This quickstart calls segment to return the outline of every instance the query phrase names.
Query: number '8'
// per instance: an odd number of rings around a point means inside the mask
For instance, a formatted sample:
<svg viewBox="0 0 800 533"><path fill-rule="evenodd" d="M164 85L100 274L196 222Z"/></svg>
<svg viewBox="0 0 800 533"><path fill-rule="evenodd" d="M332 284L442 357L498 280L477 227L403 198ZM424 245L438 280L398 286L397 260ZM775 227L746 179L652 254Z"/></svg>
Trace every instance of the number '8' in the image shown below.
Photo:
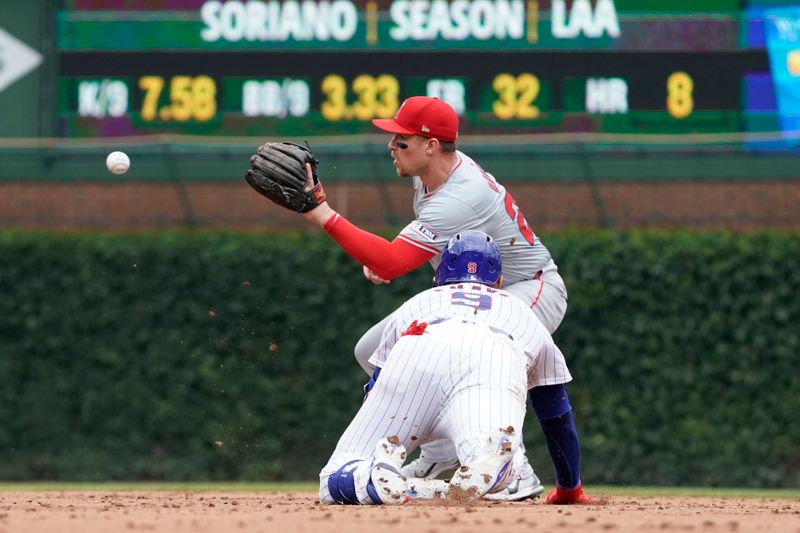
<svg viewBox="0 0 800 533"><path fill-rule="evenodd" d="M672 117L678 119L683 119L688 117L692 112L694 107L693 94L693 81L690 75L682 71L678 71L671 74L667 81L667 110Z"/></svg>

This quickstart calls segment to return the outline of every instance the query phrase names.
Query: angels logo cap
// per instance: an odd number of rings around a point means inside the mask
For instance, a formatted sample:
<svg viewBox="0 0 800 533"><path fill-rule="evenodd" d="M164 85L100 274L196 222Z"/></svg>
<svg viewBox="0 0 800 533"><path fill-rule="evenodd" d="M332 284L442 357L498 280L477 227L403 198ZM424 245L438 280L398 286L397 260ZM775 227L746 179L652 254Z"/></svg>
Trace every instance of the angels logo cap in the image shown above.
<svg viewBox="0 0 800 533"><path fill-rule="evenodd" d="M409 97L404 101L392 119L372 119L373 124L380 129L391 133L407 135L413 134L448 142L455 142L458 135L459 118L456 112L450 105L439 99L423 96Z"/></svg>

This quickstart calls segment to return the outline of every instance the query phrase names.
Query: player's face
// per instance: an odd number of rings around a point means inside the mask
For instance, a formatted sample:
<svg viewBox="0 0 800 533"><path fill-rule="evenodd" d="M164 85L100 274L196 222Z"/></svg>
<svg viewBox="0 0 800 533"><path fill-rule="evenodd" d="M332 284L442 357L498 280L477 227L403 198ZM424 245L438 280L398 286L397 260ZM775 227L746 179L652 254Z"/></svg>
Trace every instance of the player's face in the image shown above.
<svg viewBox="0 0 800 533"><path fill-rule="evenodd" d="M396 172L401 177L409 177L420 175L422 171L428 163L428 158L426 154L426 149L429 139L416 135L406 135L394 134L388 145L389 152L392 157Z"/></svg>

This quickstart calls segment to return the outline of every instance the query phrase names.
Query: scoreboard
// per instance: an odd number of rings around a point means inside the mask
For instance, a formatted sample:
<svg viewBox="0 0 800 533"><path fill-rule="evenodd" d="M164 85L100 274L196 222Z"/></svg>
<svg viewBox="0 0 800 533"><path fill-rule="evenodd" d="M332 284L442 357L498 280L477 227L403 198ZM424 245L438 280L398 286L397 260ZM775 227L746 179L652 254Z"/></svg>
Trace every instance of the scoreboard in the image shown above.
<svg viewBox="0 0 800 533"><path fill-rule="evenodd" d="M140 0L62 0L57 14L58 96L57 133L69 137L180 133L213 135L302 136L374 132L369 119L393 116L402 100L413 95L436 96L450 103L461 116L461 134L493 134L557 132L678 133L743 131L753 125L752 115L775 106L767 52L750 37L759 30L739 0ZM757 127L779 128L765 119Z"/></svg>

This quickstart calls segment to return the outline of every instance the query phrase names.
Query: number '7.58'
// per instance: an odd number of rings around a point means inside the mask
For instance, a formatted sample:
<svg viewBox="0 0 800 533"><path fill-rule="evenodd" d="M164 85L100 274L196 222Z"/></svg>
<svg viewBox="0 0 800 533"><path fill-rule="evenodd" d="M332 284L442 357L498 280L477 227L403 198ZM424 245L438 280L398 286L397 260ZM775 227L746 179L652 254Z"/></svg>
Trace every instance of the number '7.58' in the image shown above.
<svg viewBox="0 0 800 533"><path fill-rule="evenodd" d="M160 76L144 76L139 79L139 88L145 92L141 111L141 118L146 121L161 120L174 120L182 122L193 120L201 122L211 120L215 115L217 110L216 93L216 82L208 76L174 76L169 81L169 104L158 108L165 85L165 79Z"/></svg>

